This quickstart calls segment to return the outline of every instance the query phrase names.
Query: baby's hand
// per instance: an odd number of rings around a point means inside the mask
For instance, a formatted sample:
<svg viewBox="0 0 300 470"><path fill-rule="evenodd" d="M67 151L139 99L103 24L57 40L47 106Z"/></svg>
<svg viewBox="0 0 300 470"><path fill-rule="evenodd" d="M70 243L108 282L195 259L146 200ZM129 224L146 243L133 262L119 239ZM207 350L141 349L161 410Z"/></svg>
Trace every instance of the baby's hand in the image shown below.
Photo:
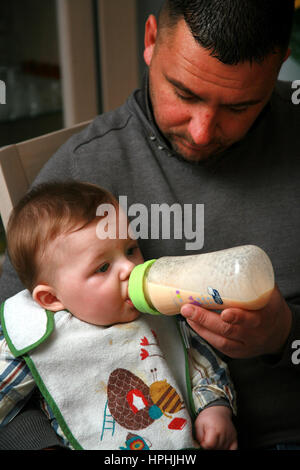
<svg viewBox="0 0 300 470"><path fill-rule="evenodd" d="M203 449L212 450L237 450L237 434L231 418L232 414L230 408L223 406L212 406L202 410L195 421L196 438Z"/></svg>

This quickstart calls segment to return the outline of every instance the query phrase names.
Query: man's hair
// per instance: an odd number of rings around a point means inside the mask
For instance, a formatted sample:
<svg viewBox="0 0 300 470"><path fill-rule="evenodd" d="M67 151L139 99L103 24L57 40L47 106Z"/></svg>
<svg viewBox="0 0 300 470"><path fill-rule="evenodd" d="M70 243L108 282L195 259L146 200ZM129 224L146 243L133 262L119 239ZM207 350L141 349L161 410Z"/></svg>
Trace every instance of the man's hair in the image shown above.
<svg viewBox="0 0 300 470"><path fill-rule="evenodd" d="M37 186L23 197L13 210L8 223L7 232L7 245L10 259L20 278L26 288L32 291L36 284L40 272L43 267L44 255L49 242L53 240L59 235L78 230L94 220L96 216L97 207L103 203L112 203L116 208L119 204L109 192L93 184L74 181L45 183Z"/></svg>
<svg viewBox="0 0 300 470"><path fill-rule="evenodd" d="M289 44L293 20L294 6L294 0L166 0L161 11L159 21L159 27L172 26L176 25L180 19L184 19L194 38L201 46L210 51L212 56L225 64L232 65L249 61L261 62L268 54L280 51L285 54Z"/></svg>

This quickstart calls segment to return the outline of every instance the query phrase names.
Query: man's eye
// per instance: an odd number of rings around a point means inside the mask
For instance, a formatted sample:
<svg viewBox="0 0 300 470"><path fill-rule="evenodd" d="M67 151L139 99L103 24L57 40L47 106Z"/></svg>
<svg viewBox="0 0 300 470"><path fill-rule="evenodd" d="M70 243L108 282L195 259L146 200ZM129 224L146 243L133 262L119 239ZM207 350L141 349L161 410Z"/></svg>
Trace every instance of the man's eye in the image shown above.
<svg viewBox="0 0 300 470"><path fill-rule="evenodd" d="M182 95L178 93L177 94L178 98L183 101L195 101L195 97L191 96Z"/></svg>
<svg viewBox="0 0 300 470"><path fill-rule="evenodd" d="M109 263L106 263L104 264L98 268L96 272L105 272L107 271L109 267Z"/></svg>
<svg viewBox="0 0 300 470"><path fill-rule="evenodd" d="M133 255L135 250L139 247L136 246L135 246L128 248L126 254L128 255L126 256L130 256Z"/></svg>
<svg viewBox="0 0 300 470"><path fill-rule="evenodd" d="M175 89L175 93L177 97L181 100L186 101L191 101L195 100L195 97L192 95L188 95L182 94Z"/></svg>
<svg viewBox="0 0 300 470"><path fill-rule="evenodd" d="M236 108L233 107L229 108L232 113L239 114L247 111L248 107L244 107Z"/></svg>

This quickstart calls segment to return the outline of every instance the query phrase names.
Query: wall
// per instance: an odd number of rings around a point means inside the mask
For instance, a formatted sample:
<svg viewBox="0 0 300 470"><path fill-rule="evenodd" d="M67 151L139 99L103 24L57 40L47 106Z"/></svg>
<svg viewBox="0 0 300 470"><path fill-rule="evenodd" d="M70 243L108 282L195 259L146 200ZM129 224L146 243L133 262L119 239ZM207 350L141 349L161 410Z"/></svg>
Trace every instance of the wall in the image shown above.
<svg viewBox="0 0 300 470"><path fill-rule="evenodd" d="M286 81L300 80L300 63L291 57L283 64L279 75L279 79Z"/></svg>
<svg viewBox="0 0 300 470"><path fill-rule="evenodd" d="M6 7L9 11L11 22L11 29L10 58L15 62L21 62L31 60L55 64L59 64L57 37L56 15L55 0L21 0L10 0Z"/></svg>

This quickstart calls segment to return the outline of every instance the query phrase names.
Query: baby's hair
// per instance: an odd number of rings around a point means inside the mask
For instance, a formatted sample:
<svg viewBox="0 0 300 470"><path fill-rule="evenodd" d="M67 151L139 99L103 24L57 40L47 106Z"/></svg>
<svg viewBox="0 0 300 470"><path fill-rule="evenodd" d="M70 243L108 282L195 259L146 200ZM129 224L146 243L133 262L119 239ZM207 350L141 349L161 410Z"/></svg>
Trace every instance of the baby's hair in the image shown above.
<svg viewBox="0 0 300 470"><path fill-rule="evenodd" d="M10 259L20 278L25 287L31 292L35 286L43 263L43 257L49 242L53 240L58 236L82 228L95 219L98 206L103 203L110 203L117 207L118 203L111 193L93 184L73 181L43 183L36 186L20 200L13 210L8 223L7 232L7 246Z"/></svg>

